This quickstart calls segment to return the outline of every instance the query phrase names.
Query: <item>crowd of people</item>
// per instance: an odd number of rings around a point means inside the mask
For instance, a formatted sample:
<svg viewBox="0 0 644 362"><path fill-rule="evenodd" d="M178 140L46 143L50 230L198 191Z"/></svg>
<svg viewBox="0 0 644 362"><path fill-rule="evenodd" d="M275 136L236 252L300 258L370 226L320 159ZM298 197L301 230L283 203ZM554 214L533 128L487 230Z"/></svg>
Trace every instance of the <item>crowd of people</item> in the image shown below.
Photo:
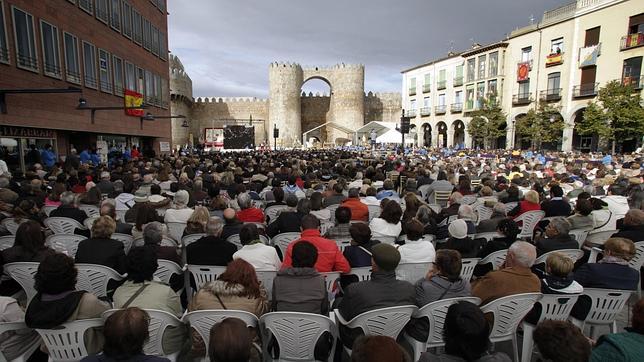
<svg viewBox="0 0 644 362"><path fill-rule="evenodd" d="M339 149L200 153L150 157L132 152L126 157L115 155L107 164L86 156L65 163L34 153L25 174L15 170L0 171L0 235L14 235L15 241L0 252L0 266L16 262L40 262L34 278L36 294L29 302L20 295L21 286L5 273L0 283L0 322L24 320L29 328L49 329L70 321L101 317L110 307L120 309L107 317L103 329L92 329L85 339L90 361L161 360L142 354L150 317L145 310L160 310L181 318L185 313L202 310L243 310L259 317L272 311L290 311L325 315L337 308L338 318L348 321L362 313L380 308L408 305L420 307L445 298L479 297L481 306L508 295L536 292L547 294L582 294L585 287L637 291L642 273L628 265L637 254L636 243L644 240L644 159L639 155L607 155L505 151L420 151L404 154ZM537 324L534 339L543 358L554 361L629 360L644 355L644 299L633 306L632 329L591 341L569 322L542 321L538 301L525 320ZM163 352L191 359L208 355L213 362L259 360L258 343L276 359L281 351L277 340L261 340L260 333L239 319L229 318L213 326L208 345L195 329L170 326L163 335ZM511 359L502 352L491 352L489 318L472 302L461 301L449 307L444 328L445 351L422 354L420 361L505 361ZM340 324L336 357L341 359L342 347L351 348L353 361L412 361L412 354L403 338L369 336ZM87 225L83 204L97 208L89 228L77 227L74 233L84 236L72 255L65 255L46 242L49 231L44 221L49 217L65 217ZM76 289L78 263L101 264L127 276L125 281L109 283L108 301ZM182 264L226 267L224 272L201 287L176 275L167 285L154 278L160 259ZM1 334L0 349L9 361L41 341L32 329ZM482 258L501 250L508 250L502 266L478 264L471 281L462 277L462 261L467 258ZM410 283L396 274L400 263L428 263L427 275ZM411 318L403 333L420 342L428 340L428 318ZM333 341L327 332L315 344L315 359L328 359ZM541 210L544 217L527 237L523 232L526 214ZM592 306L581 296L570 314L583 321ZM271 244L269 240L285 233L297 233L286 248ZM271 286L264 285L257 276L259 271L277 272ZM130 235L136 240L131 248L113 237L114 233ZM328 289L323 272L340 272L340 278ZM361 280L352 269L370 267L370 279ZM195 241L184 247L181 238L193 234L201 234ZM580 249L582 256L575 260L561 250ZM174 235L169 225L183 224L182 234ZM593 247L601 253L596 263L590 251ZM578 230L588 232L581 241L574 236ZM545 262L534 265L537 258L546 253ZM6 219L18 227L12 232ZM174 238L174 247L163 242Z"/></svg>

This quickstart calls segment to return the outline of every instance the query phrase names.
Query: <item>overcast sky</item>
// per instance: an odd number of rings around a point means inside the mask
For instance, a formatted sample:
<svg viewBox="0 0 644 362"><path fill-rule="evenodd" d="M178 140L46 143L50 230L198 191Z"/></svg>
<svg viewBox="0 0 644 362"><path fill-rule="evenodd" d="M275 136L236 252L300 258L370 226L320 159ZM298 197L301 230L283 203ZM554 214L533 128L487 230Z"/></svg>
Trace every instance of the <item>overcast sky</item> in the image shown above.
<svg viewBox="0 0 644 362"><path fill-rule="evenodd" d="M169 0L169 46L172 53L180 57L193 82L194 96L247 96L268 97L268 65L275 60L322 66L340 63L360 63L365 65L365 91L383 92L388 91L401 92L401 70L447 55L451 47L456 51L468 48L474 41L483 44L500 40L513 29L530 24L531 15L538 22L545 11L570 2L569 0L291 0ZM325 90L326 86L310 81L302 87L307 91Z"/></svg>

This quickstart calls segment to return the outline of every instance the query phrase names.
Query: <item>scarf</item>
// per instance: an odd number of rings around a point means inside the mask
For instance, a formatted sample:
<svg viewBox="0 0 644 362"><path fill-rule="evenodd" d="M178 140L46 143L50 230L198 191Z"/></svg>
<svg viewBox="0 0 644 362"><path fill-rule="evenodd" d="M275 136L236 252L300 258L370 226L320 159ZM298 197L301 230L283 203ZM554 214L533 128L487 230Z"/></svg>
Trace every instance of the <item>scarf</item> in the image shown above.
<svg viewBox="0 0 644 362"><path fill-rule="evenodd" d="M561 278L563 277L558 277L551 275L546 275L544 279L545 282L550 289L556 290L563 289L569 286L573 283L574 280L571 275Z"/></svg>
<svg viewBox="0 0 644 362"><path fill-rule="evenodd" d="M29 304L25 313L25 323L29 328L51 329L68 321L75 312L79 305L82 297L87 292L83 291L70 291L56 295L45 295L38 293Z"/></svg>
<svg viewBox="0 0 644 362"><path fill-rule="evenodd" d="M628 265L628 261L627 261L623 259L615 256L604 256L600 261L599 259L598 263L611 263L621 265Z"/></svg>

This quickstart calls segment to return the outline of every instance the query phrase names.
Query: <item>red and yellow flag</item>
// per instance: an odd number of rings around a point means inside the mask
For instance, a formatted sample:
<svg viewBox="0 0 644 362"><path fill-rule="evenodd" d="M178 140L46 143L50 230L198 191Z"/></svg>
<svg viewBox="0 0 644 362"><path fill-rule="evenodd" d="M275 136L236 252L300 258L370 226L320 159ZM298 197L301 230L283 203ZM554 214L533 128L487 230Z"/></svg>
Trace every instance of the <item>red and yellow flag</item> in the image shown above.
<svg viewBox="0 0 644 362"><path fill-rule="evenodd" d="M143 95L140 93L125 89L124 95L125 107L143 107ZM133 108L135 109L125 109L125 113L130 116L140 117L145 116L144 109L140 108L139 109Z"/></svg>

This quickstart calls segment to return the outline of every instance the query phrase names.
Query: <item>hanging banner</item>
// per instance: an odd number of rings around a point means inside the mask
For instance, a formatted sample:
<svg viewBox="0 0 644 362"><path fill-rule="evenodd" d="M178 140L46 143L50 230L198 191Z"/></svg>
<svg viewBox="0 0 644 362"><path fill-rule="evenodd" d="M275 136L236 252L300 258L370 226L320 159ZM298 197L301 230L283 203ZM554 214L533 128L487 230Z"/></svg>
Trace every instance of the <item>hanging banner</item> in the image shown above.
<svg viewBox="0 0 644 362"><path fill-rule="evenodd" d="M597 58L600 54L600 44L596 45L585 47L579 49L579 68L596 65Z"/></svg>
<svg viewBox="0 0 644 362"><path fill-rule="evenodd" d="M529 79L530 66L530 62L521 62L523 63L518 63L517 68L517 80L518 82L525 81Z"/></svg>
<svg viewBox="0 0 644 362"><path fill-rule="evenodd" d="M555 53L547 56L545 66L547 67L562 64L563 62L563 54L561 53Z"/></svg>
<svg viewBox="0 0 644 362"><path fill-rule="evenodd" d="M143 107L143 95L140 93L126 89L124 93L124 97L125 107ZM130 116L141 117L145 116L144 109L125 109L125 113Z"/></svg>

